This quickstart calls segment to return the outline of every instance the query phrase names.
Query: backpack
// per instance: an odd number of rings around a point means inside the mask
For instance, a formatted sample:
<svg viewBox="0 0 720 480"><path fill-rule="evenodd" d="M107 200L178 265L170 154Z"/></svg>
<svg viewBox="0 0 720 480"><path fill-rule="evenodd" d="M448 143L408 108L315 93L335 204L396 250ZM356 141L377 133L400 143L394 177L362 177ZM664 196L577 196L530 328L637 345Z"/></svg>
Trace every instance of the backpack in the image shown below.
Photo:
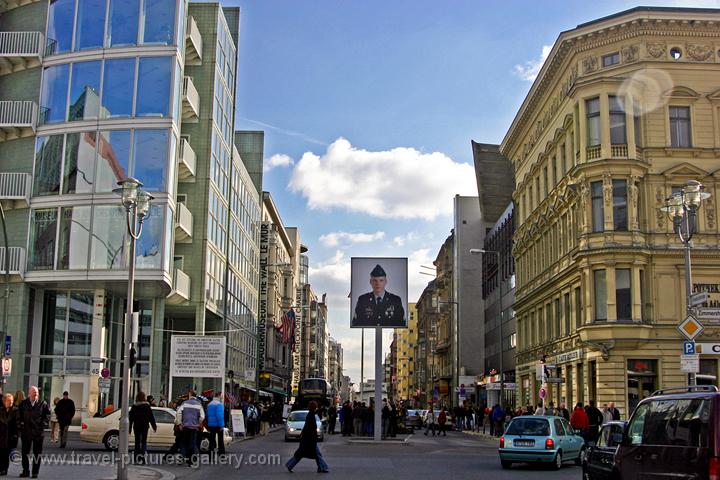
<svg viewBox="0 0 720 480"><path fill-rule="evenodd" d="M446 415L444 411L441 411L438 417L438 423L441 424L445 424L446 422Z"/></svg>
<svg viewBox="0 0 720 480"><path fill-rule="evenodd" d="M256 408L252 406L248 408L248 419L251 420L255 420L257 417L257 410L255 409Z"/></svg>

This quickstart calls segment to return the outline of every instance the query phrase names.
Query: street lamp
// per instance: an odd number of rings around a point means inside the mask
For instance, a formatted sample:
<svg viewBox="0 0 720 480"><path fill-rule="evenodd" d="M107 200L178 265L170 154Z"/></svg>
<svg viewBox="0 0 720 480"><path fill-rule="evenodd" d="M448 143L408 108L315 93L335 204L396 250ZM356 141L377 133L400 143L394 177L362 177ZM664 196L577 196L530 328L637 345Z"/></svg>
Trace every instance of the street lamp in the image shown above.
<svg viewBox="0 0 720 480"><path fill-rule="evenodd" d="M152 195L141 189L142 184L139 180L132 178L127 178L117 183L120 187L112 191L121 196L121 202L127 213L126 217L128 232L130 237L129 256L129 272L127 296L126 319L124 329L124 347L123 380L121 394L121 411L119 445L120 459L119 457L117 476L118 480L127 480L127 470L126 457L128 453L129 437L129 399L131 376L131 367L130 362L132 343L132 337L135 265L136 261L135 255L136 243L142 232L142 226L149 213Z"/></svg>
<svg viewBox="0 0 720 480"><path fill-rule="evenodd" d="M684 247L686 275L685 279L686 297L686 309L688 314L692 313L691 299L692 293L692 276L690 252L692 238L696 230L697 212L704 200L709 198L711 194L703 191L705 187L698 181L690 179L681 189L666 200L666 205L660 209L667 213L673 222L673 227ZM696 385L696 373L689 373L689 385Z"/></svg>
<svg viewBox="0 0 720 480"><path fill-rule="evenodd" d="M503 299L502 286L503 280L500 268L500 252L497 251L473 248L468 251L472 255L495 254L497 261L498 287L499 289L499 313L500 319L499 326L500 348L500 358L499 362L500 378L500 390L499 394L501 407L504 402L504 375L503 360L504 354L503 331L503 305L502 303Z"/></svg>

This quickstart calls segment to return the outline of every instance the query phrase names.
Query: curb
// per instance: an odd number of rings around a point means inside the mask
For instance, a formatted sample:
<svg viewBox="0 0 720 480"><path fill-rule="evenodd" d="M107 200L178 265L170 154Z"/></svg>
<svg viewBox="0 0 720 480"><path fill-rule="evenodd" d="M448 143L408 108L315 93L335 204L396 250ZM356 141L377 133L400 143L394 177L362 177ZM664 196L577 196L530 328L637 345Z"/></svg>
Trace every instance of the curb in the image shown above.
<svg viewBox="0 0 720 480"><path fill-rule="evenodd" d="M233 439L230 445L232 445L257 438L261 438L263 436L259 434L255 435L249 436L244 436L238 437ZM268 435L277 431L283 430L285 426L277 426L269 429L268 434Z"/></svg>
<svg viewBox="0 0 720 480"><path fill-rule="evenodd" d="M152 476L158 480L175 480L175 475L169 472L157 468L144 466L142 467L138 467L130 466L128 470L128 477L132 479L140 479L147 478ZM117 478L114 476L110 477L104 477L100 480L114 480ZM147 471L152 472L157 475L148 475L143 473L142 471Z"/></svg>

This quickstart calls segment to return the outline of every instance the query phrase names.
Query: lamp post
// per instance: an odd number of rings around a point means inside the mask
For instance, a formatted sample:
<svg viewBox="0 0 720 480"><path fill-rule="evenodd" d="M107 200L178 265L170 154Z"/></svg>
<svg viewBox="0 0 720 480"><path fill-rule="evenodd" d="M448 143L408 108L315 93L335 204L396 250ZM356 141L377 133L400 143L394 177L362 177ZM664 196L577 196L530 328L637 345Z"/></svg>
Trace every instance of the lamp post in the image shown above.
<svg viewBox="0 0 720 480"><path fill-rule="evenodd" d="M673 222L673 227L684 247L686 276L685 277L686 301L686 310L689 315L694 311L691 305L692 287L692 276L690 250L692 237L696 231L697 212L705 199L709 198L711 194L703 191L705 186L696 180L689 180L681 189L666 200L666 205L660 209L667 213ZM696 373L689 373L689 385L696 385Z"/></svg>
<svg viewBox="0 0 720 480"><path fill-rule="evenodd" d="M126 218L130 243L129 248L129 272L127 296L126 317L123 342L124 355L121 397L121 410L119 444L120 457L118 463L117 480L127 480L127 468L126 457L128 453L129 437L129 399L131 376L131 359L134 291L135 264L136 260L135 255L136 243L142 232L142 225L150 210L150 202L153 198L150 194L141 189L142 184L139 180L132 178L127 178L117 183L121 187L112 191L121 196L121 202L127 213Z"/></svg>
<svg viewBox="0 0 720 480"><path fill-rule="evenodd" d="M3 342L6 339L8 326L8 309L10 289L9 276L9 254L10 256L6 224L4 209L0 203L0 219L2 226L5 247L4 264L4 279L5 291L3 301L2 337ZM5 379L1 369L0 370L0 394L4 393L5 389Z"/></svg>
<svg viewBox="0 0 720 480"><path fill-rule="evenodd" d="M500 358L499 362L500 378L500 405L503 406L504 400L504 376L503 359L504 355L503 332L503 305L502 303L503 299L502 286L503 280L500 268L500 252L491 250L479 249L470 249L469 252L471 255L494 254L497 260L498 287L499 289L499 313L500 319L499 326L500 348Z"/></svg>

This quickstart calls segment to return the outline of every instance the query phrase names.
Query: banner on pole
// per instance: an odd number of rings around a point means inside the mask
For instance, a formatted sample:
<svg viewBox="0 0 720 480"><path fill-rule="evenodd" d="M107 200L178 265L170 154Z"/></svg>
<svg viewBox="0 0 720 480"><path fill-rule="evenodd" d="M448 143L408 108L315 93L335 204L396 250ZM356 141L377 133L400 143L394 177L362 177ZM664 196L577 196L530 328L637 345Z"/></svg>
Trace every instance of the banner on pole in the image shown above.
<svg viewBox="0 0 720 480"><path fill-rule="evenodd" d="M172 335L171 342L170 377L188 377L225 378L225 363L226 341L225 336L190 336Z"/></svg>
<svg viewBox="0 0 720 480"><path fill-rule="evenodd" d="M352 257L351 262L351 298L352 302L351 323L351 328L377 327L386 328L406 328L408 315L408 258L368 257Z"/></svg>

